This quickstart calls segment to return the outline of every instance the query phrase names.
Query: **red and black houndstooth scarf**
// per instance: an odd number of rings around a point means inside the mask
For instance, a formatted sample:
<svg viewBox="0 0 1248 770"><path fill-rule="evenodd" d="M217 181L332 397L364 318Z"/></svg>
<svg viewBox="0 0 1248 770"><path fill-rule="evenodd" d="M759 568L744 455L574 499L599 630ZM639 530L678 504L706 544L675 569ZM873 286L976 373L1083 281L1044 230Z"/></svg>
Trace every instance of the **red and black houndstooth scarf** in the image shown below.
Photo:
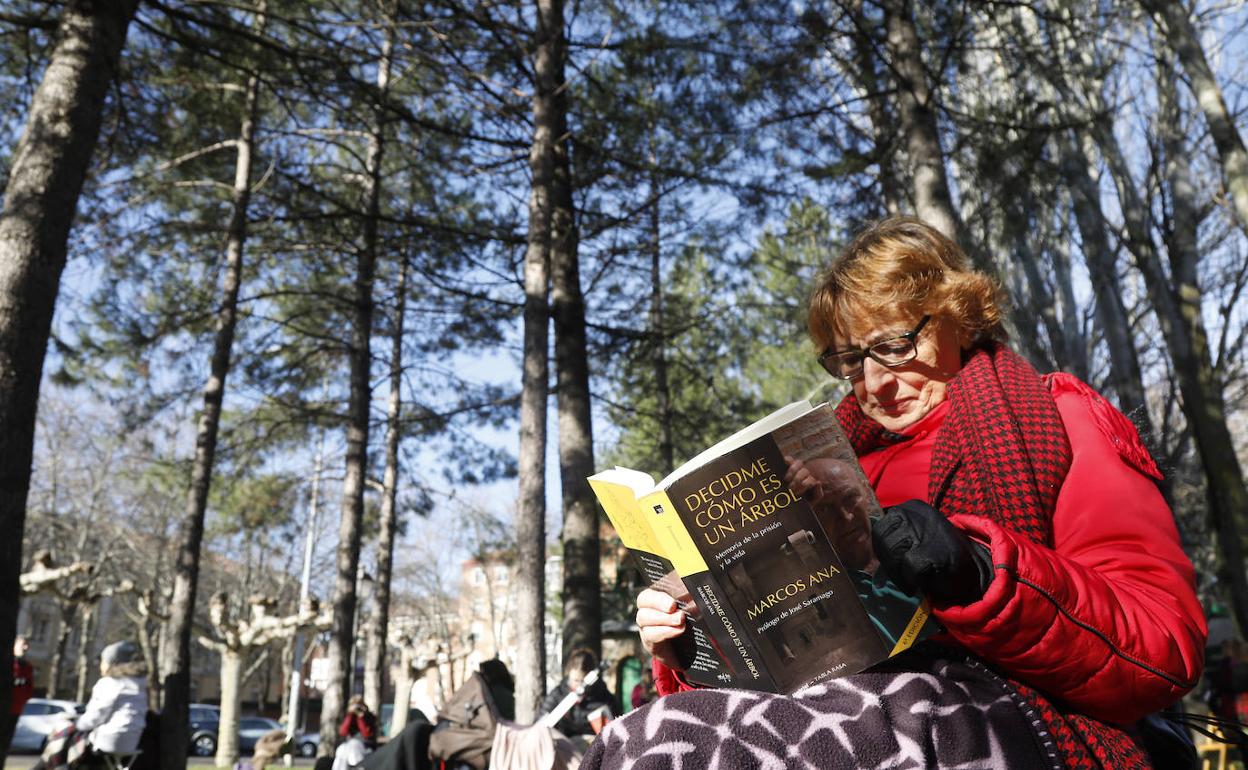
<svg viewBox="0 0 1248 770"><path fill-rule="evenodd" d="M949 410L933 449L928 496L933 505L947 514L970 514L989 518L1014 532L1048 547L1052 544L1052 517L1059 489L1070 466L1071 451L1058 409L1044 381L1026 361L1003 346L995 345L974 352L948 387ZM1124 730L1056 706L1036 690L1012 679L1015 688L1040 715L1069 768L1146 768L1150 765L1144 753ZM837 406L837 416L858 455L907 439L888 431L863 414L852 392Z"/></svg>

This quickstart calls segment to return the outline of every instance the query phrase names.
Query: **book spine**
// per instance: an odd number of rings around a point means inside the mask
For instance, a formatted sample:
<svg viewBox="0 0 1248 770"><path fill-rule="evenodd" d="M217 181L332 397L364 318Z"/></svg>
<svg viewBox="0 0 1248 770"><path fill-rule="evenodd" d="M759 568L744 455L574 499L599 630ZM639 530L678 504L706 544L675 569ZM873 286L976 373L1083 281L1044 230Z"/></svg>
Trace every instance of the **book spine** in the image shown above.
<svg viewBox="0 0 1248 770"><path fill-rule="evenodd" d="M679 567L669 556L669 548L656 534L647 515L631 488L590 478L591 487L624 545L629 551L650 586L671 596L686 614L691 634L678 642L680 656L687 662L686 675L690 682L708 686L747 686L732 661L722 654L708 624L710 617L701 611L689 588L681 579L681 568L691 569L688 551L678 551Z"/></svg>
<svg viewBox="0 0 1248 770"><path fill-rule="evenodd" d="M727 594L682 521L679 510L665 491L659 490L641 499L641 506L661 547L669 557L701 613L705 629L710 635L709 644L734 674L736 687L775 692L778 684L766 670L759 652L741 617L727 598Z"/></svg>

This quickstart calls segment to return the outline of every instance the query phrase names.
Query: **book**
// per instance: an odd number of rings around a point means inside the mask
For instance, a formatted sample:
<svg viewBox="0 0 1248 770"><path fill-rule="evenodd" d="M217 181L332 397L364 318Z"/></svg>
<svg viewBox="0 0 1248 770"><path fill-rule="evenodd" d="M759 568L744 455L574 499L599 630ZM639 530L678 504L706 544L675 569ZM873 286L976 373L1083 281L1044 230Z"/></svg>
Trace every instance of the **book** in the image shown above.
<svg viewBox="0 0 1248 770"><path fill-rule="evenodd" d="M695 684L789 693L831 678L856 673L907 648L938 630L925 599L905 594L888 577L871 550L870 521L883 513L830 405L800 401L780 409L698 454L656 484L650 475L620 466L593 475L588 481L617 532L651 586L674 596L693 632L682 636L680 653L688 680ZM818 492L801 496L791 489L785 475L804 466L818 482Z"/></svg>

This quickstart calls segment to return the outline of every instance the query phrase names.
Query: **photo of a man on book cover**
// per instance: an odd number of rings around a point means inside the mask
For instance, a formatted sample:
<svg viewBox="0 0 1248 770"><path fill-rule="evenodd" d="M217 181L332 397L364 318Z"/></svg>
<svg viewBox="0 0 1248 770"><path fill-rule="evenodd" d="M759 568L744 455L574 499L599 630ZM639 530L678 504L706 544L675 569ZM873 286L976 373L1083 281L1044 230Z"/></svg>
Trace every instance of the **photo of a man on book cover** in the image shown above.
<svg viewBox="0 0 1248 770"><path fill-rule="evenodd" d="M859 597L882 637L891 645L901 638L919 606L919 599L905 593L892 581L874 555L871 538L871 520L883 515L868 480L829 410L816 410L809 415L774 431L772 435L787 464L785 482L791 490L809 503L842 562L849 572Z"/></svg>
<svg viewBox="0 0 1248 770"><path fill-rule="evenodd" d="M901 591L890 579L873 552L871 537L871 516L879 515L878 506L856 463L832 458L818 457L805 461L787 456L788 468L785 481L799 494L805 492L820 522L853 581L859 597L866 607L879 632L891 644L895 644L913 617L920 601Z"/></svg>

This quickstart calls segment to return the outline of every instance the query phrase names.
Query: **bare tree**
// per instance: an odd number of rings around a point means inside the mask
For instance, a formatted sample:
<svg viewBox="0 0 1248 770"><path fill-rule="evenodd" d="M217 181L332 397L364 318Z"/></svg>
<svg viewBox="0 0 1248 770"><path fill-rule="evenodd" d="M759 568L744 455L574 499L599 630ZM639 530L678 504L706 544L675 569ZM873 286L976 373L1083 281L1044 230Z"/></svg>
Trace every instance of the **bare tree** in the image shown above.
<svg viewBox="0 0 1248 770"><path fill-rule="evenodd" d="M1112 112L1104 102L1099 82L1090 74L1099 71L1090 51L1072 33L1072 21L1068 18L1049 27L1053 49L1077 66L1081 78L1077 85L1057 76L1054 84L1063 98L1074 101L1090 119L1079 128L1101 153L1116 189L1123 218L1124 243L1133 256L1144 281L1167 348L1173 360L1184 413L1202 461L1211 516L1232 585L1231 598L1240 627L1248 632L1248 576L1245 572L1237 514L1248 507L1248 493L1228 425L1222 383L1213 363L1201 308L1201 291L1196 279L1196 255L1181 247L1170 251L1171 270L1167 271L1153 236L1150 208L1140 194L1140 186L1133 176L1125 154L1113 129Z"/></svg>
<svg viewBox="0 0 1248 770"><path fill-rule="evenodd" d="M561 0L538 5L552 53L545 75L556 85L550 97L550 120L554 143L550 253L551 285L551 313L554 321L560 468L563 511L563 654L584 646L601 655L601 605L599 523L597 508L587 478L594 473L591 403L584 295L581 288L568 123L568 86L564 75L568 47Z"/></svg>
<svg viewBox="0 0 1248 770"><path fill-rule="evenodd" d="M232 767L239 756L238 737L239 715L242 684L246 677L243 670L247 657L275 640L289 638L305 627L327 628L330 623L330 615L321 613L314 602L295 614L283 617L270 616L269 612L276 602L268 596L254 596L249 599L250 615L245 619L231 617L229 597L226 592L219 592L210 599L209 616L215 636L198 636L199 644L220 655L220 677L221 697L217 747L215 762L217 767Z"/></svg>
<svg viewBox="0 0 1248 770"><path fill-rule="evenodd" d="M1080 236L1081 248L1095 297L1095 312L1109 353L1110 379L1122 411L1130 415L1145 435L1153 434L1152 422L1147 407L1140 364L1132 336L1131 325L1118 277L1117 259L1108 237L1108 223L1101 206L1098 184L1091 174L1089 157L1072 131L1064 129L1054 133L1054 139L1060 172L1071 194L1072 206Z"/></svg>
<svg viewBox="0 0 1248 770"><path fill-rule="evenodd" d="M897 118L911 173L911 186L915 215L960 244L980 271L995 277L999 272L993 259L983 245L972 239L953 201L940 138L936 96L933 81L923 62L922 45L915 26L912 0L883 0L888 55L897 83ZM1030 323L1017 304L1011 303L1003 322L1010 336L1017 340L1029 358L1038 366L1044 366L1047 357L1035 342Z"/></svg>
<svg viewBox="0 0 1248 770"><path fill-rule="evenodd" d="M399 650L398 676L395 685L395 697L389 730L391 736L399 735L406 726L411 705L411 691L418 678L437 664L437 650L432 638L424 635L419 625L413 625L402 630L397 630L390 635L390 643Z"/></svg>
<svg viewBox="0 0 1248 770"><path fill-rule="evenodd" d="M387 418L386 449L379 531L374 608L365 625L366 653L364 668L364 701L374 713L380 713L383 696L387 657L392 568L397 516L398 459L401 425L402 354L408 267L406 259L402 259L396 291L396 305L393 321ZM392 727L391 735L397 734Z"/></svg>
<svg viewBox="0 0 1248 770"><path fill-rule="evenodd" d="M879 169L878 177L885 211L891 216L899 215L904 207L904 187L897 169L897 134L896 121L891 113L884 85L889 79L887 71L880 72L880 58L872 31L875 26L863 15L862 0L851 0L848 10L855 56L853 76L859 90L866 100L867 113L871 123L874 144L873 157Z"/></svg>
<svg viewBox="0 0 1248 770"><path fill-rule="evenodd" d="M372 105L372 122L369 128L365 166L364 210L362 220L362 241L357 251L352 308L353 313L348 357L350 385L346 433L345 471L333 598L333 620L328 651L330 682L325 690L322 705L318 756L331 756L337 741L337 725L345 708L351 684L351 661L355 635L356 585L361 543L370 420L371 384L370 380L372 327L374 311L373 287L377 260L382 184L382 164L388 120L386 102L391 75L395 9L391 2L387 15L382 46L377 62L375 101Z"/></svg>
<svg viewBox="0 0 1248 770"><path fill-rule="evenodd" d="M26 125L11 158L0 219L0 529L5 535L0 557L0 671L10 671L20 592L19 573L33 450L35 419L44 359L66 254L70 229L98 137L105 98L116 69L137 0L73 0L64 7L47 68L30 105ZM12 679L0 676L0 703L10 702ZM0 762L7 753L11 735L0 734ZM11 720L0 720L1 734L11 730Z"/></svg>
<svg viewBox="0 0 1248 770"><path fill-rule="evenodd" d="M560 43L563 33L562 0L536 0L537 29L533 57L533 133L529 157L531 180L527 242L524 271L525 298L523 314L524 330L519 459L519 504L516 520L518 564L516 715L521 724L534 721L545 689L546 666L544 636L545 600L545 456L549 363L548 358L550 257L555 199L556 145L560 140L555 92L562 84Z"/></svg>
<svg viewBox="0 0 1248 770"><path fill-rule="evenodd" d="M969 249L970 253L978 258L978 266L986 272L995 273L994 265L984 263L982 249L970 249L962 221L954 206L946 171L944 154L940 141L934 91L921 56L921 43L915 28L911 0L886 0L881 4L885 11L887 34L887 47L899 85L897 93L897 108L899 123L911 169L915 215Z"/></svg>
<svg viewBox="0 0 1248 770"><path fill-rule="evenodd" d="M95 570L95 565L85 561L77 561L62 567L55 566L52 553L45 550L35 555L31 569L19 575L19 582L22 594L31 594L46 590L50 590L67 579L80 574L91 575Z"/></svg>
<svg viewBox="0 0 1248 770"><path fill-rule="evenodd" d="M1189 16L1188 3L1175 0L1140 0L1141 6L1153 16L1169 47L1178 57L1197 102L1204 116L1222 164L1222 169L1237 222L1244 233L1248 236L1248 152L1201 45L1199 37Z"/></svg>
<svg viewBox="0 0 1248 770"><path fill-rule="evenodd" d="M259 75L252 72L244 89L244 112L238 135L233 141L236 152L235 171L231 195L231 213L226 233L225 266L207 381L203 388L203 404L197 425L195 450L185 512L180 528L173 589L159 665L163 676L161 736L163 770L174 770L185 766L185 747L188 741L192 625L198 590L204 523L216 455L220 422L238 318L238 302L242 281L244 251L252 189L252 173L260 84ZM261 33L266 25L265 0L261 0L254 10L254 29Z"/></svg>

